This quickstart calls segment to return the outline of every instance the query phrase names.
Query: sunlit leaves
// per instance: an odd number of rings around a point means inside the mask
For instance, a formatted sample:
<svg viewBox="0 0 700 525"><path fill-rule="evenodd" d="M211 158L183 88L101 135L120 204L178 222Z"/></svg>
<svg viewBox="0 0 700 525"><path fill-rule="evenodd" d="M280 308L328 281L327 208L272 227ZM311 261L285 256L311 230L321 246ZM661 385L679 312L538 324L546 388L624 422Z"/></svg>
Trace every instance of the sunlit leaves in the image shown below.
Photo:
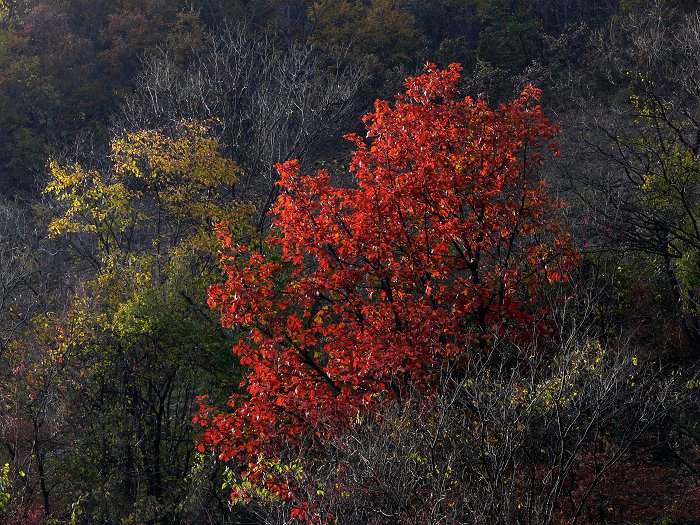
<svg viewBox="0 0 700 525"><path fill-rule="evenodd" d="M274 207L272 251L264 254L236 244L223 224L219 228L226 282L210 287L210 306L220 309L223 326L242 330L244 336L234 351L251 371L243 384L248 396L231 398L232 413L220 414L205 405L196 421L207 428L202 441L215 446L223 460L236 459L255 463L257 457L272 457L304 436L327 440L379 402L404 394L408 385L430 389L440 364L490 352L493 339L527 340L538 327L546 335L537 293L548 282L562 280L577 257L554 214L559 204L547 196L534 171L548 149L555 152L557 127L548 121L536 101L540 91L529 86L518 99L493 110L484 100L458 99L459 65L442 71L429 64L424 74L406 80L406 92L393 104L377 100L374 112L366 116L367 138L348 136L357 146L350 167L358 183L355 189L335 188L326 171L304 176L296 160L279 165L281 193Z"/></svg>
<svg viewBox="0 0 700 525"><path fill-rule="evenodd" d="M98 244L100 264L105 267L115 252L147 254L158 257L175 250L194 250L205 253L213 248L214 237L211 232L213 222L224 221L238 234L242 234L252 209L250 205L236 201L233 197L233 189L238 181L239 169L233 162L219 154L219 143L210 133L209 127L203 123L182 121L173 135L167 135L158 130L145 130L115 139L112 143L112 169L103 171L89 170L77 165L62 167L55 161L50 162L50 179L44 191L51 196L59 212L48 227L52 235L79 233L93 234ZM137 247L136 243L145 242L151 245Z"/></svg>

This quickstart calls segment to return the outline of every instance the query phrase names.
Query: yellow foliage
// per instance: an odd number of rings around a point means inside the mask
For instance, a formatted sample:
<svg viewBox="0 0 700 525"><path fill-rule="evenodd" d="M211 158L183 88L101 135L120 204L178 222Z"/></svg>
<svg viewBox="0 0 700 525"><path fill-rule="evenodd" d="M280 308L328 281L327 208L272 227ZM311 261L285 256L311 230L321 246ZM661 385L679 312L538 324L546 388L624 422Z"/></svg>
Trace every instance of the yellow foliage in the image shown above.
<svg viewBox="0 0 700 525"><path fill-rule="evenodd" d="M150 263L164 265L170 258L216 253L212 224L223 221L230 224L234 234L244 235L253 206L233 200L232 189L238 181L240 170L234 162L220 154L218 140L211 136L209 126L200 122L182 121L171 136L156 129L127 134L112 141L111 169L107 171L88 170L77 164L64 167L54 160L49 163L50 179L43 192L52 197L59 212L49 225L50 235L93 234L98 244L98 256L103 272L115 266L115 258L120 261L118 265L135 264L134 257L150 256Z"/></svg>
<svg viewBox="0 0 700 525"><path fill-rule="evenodd" d="M593 374L598 372L605 358L605 351L599 342L591 342L565 356L567 362L559 364L560 373L556 374L544 381L528 387L524 385L515 385L511 401L512 405L529 406L545 412L552 410L557 406L567 406L572 404L579 395L577 387L582 377L588 374ZM636 365L636 358L632 358L634 364Z"/></svg>
<svg viewBox="0 0 700 525"><path fill-rule="evenodd" d="M213 224L223 221L228 222L233 235L242 236L253 230L248 221L254 207L233 197L240 170L233 161L221 155L219 145L206 124L184 121L170 135L155 129L126 134L114 140L108 168L101 170L87 169L78 164L63 166L53 159L49 164L50 179L44 189L55 215L49 226L50 236L70 236L96 271L93 277L82 282L69 309L60 324L64 327L58 340L57 359L71 348L85 354L100 338L113 337L117 340L149 334L158 328L160 320L148 303L154 296L174 294L173 304L182 299L180 293L203 302L205 287L219 272L216 262L217 242ZM52 322L44 331L49 335L55 332Z"/></svg>

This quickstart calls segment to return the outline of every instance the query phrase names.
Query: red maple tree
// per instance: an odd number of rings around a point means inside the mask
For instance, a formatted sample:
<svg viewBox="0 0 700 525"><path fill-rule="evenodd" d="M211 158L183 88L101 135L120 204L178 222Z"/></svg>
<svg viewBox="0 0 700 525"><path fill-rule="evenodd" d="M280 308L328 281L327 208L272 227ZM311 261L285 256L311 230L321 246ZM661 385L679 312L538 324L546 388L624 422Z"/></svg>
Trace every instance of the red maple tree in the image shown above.
<svg viewBox="0 0 700 525"><path fill-rule="evenodd" d="M488 352L493 338L527 339L542 312L536 301L544 283L562 279L577 257L555 216L559 203L548 197L535 173L546 151L555 152L557 127L545 117L538 103L539 90L528 86L518 99L492 110L486 101L458 97L459 64L440 71L430 63L421 75L407 79L406 90L393 104L377 100L374 112L364 116L368 137L348 136L357 146L350 167L358 184L354 189L332 187L328 171L302 176L296 160L279 165L281 193L273 209L272 255L234 244L224 224L219 226L225 282L210 287L210 307L220 309L223 327L237 327L243 332L235 352L250 370L242 385L246 394L232 396L227 414L204 405L195 420L206 428L200 447L213 445L223 459L251 462L251 474L260 458L275 458L283 447L296 444L302 435L329 439L377 403L401 395L407 385L427 387L434 383L440 364L470 354ZM280 484L271 489L283 494L289 488Z"/></svg>

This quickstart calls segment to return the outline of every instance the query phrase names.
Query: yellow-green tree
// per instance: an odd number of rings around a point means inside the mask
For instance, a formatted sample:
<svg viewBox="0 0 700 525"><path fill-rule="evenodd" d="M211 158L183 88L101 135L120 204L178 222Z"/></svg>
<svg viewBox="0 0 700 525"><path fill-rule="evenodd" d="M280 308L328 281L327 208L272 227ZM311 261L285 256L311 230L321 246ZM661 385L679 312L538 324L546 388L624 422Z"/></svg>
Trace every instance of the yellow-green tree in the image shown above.
<svg viewBox="0 0 700 525"><path fill-rule="evenodd" d="M661 99L643 95L631 97L636 114L637 134L627 147L627 178L636 185L632 199L624 203L627 220L620 228L630 246L637 248L659 261L669 280L678 309L678 318L685 343L700 351L700 154L698 147L697 128L674 115L672 104ZM639 83L643 86L648 82L642 78Z"/></svg>
<svg viewBox="0 0 700 525"><path fill-rule="evenodd" d="M112 168L108 172L83 168L77 164L65 168L55 161L50 161L50 179L44 192L52 198L55 215L49 226L50 235L68 235L81 255L85 255L100 273L107 271L119 260L138 259L158 266L182 256L211 258L211 247L215 246L212 223L226 221L244 235L244 222L252 210L250 206L236 201L234 192L240 171L232 160L220 156L218 141L209 134L209 126L199 123L182 121L177 127L173 136L166 136L162 131L150 130L128 134L112 141Z"/></svg>
<svg viewBox="0 0 700 525"><path fill-rule="evenodd" d="M50 236L68 241L85 274L66 312L52 314L37 330L48 332L51 346L59 351L65 364L61 411L74 421L74 434L60 438L72 444L72 454L48 456L45 469L55 469L60 463L67 490L54 492L52 508L80 506L79 518L89 522L172 523L194 520L199 509L193 493L213 484L216 467L204 468L207 459L193 450L195 434L191 422L196 396L205 389L235 388L239 377L230 355L230 343L206 308L206 287L217 275L213 224L226 220L236 237L246 237L252 206L235 199L239 167L219 153L219 145L208 124L181 121L170 133L150 129L115 138L107 169L93 169L50 161L50 178L45 190L53 217L49 224ZM111 490L95 491L94 487L107 487Z"/></svg>

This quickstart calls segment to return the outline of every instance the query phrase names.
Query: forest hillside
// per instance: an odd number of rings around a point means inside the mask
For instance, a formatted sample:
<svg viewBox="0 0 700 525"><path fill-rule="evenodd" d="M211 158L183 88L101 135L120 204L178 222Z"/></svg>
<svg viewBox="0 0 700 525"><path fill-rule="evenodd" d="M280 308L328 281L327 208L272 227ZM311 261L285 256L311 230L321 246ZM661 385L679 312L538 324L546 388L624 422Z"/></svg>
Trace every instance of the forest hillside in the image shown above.
<svg viewBox="0 0 700 525"><path fill-rule="evenodd" d="M225 525L700 524L700 65L700 6L686 0L0 0L0 525Z"/></svg>

